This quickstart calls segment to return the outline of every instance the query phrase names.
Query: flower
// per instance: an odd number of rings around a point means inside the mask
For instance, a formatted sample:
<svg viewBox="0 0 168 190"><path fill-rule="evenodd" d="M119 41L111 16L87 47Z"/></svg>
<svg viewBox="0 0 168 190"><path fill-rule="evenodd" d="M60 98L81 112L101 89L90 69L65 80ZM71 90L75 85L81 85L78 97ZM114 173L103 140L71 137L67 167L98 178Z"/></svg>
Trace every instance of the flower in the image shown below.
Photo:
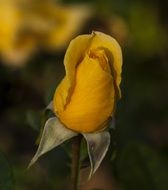
<svg viewBox="0 0 168 190"><path fill-rule="evenodd" d="M40 156L61 144L65 141L79 134L82 134L87 143L88 153L91 166L89 178L95 173L102 161L107 151L110 144L110 133L105 130L110 124L109 117L113 116L116 102L121 96L120 87L119 87L121 80L122 55L120 47L116 41L110 36L100 32L93 32L92 34L79 36L73 40L71 42L65 55L64 62L66 73L66 75L56 90L53 101L49 105L47 108L53 111L56 116L48 119L45 124L38 149L35 155L31 161L29 167L36 162Z"/></svg>
<svg viewBox="0 0 168 190"><path fill-rule="evenodd" d="M46 35L46 37L42 40L43 46L51 50L57 50L64 49L68 44L74 35L78 33L83 27L85 23L91 15L92 14L91 9L89 6L83 5L64 5L56 4L50 12L52 15L51 21L54 23L50 30Z"/></svg>
<svg viewBox="0 0 168 190"><path fill-rule="evenodd" d="M25 9L23 13L23 14L25 18L23 23L25 28L26 28L38 37L38 39L39 45L48 50L61 50L65 48L68 44L74 35L81 30L85 23L90 17L92 13L92 10L90 6L85 4L80 5L78 4L73 4L69 5L51 0L42 0L39 4L39 0L34 0L32 1L28 1L24 4L23 2L23 6Z"/></svg>
<svg viewBox="0 0 168 190"><path fill-rule="evenodd" d="M62 50L69 43L72 38L83 26L85 21L89 18L91 14L91 10L89 6L83 5L69 5L61 4L52 0L43 0L39 2L39 0L33 0L29 1L21 0L3 0L0 4L0 25L1 23L0 32L1 37L0 40L0 55L4 64L16 66L20 66L24 64L34 53L36 53L39 46L48 51L55 51Z"/></svg>
<svg viewBox="0 0 168 190"><path fill-rule="evenodd" d="M35 38L31 36L31 33L27 35L28 34L24 35L22 33L23 27L23 23L25 23L25 18L23 14L22 6L19 5L22 1L10 0L0 1L0 24L1 22L0 33L1 36L0 41L0 53L2 61L4 64L12 66L22 66L28 58L33 53L35 48L36 42Z"/></svg>
<svg viewBox="0 0 168 190"><path fill-rule="evenodd" d="M101 130L104 128L104 124L109 117L113 116L117 99L120 97L120 89L119 85L121 80L121 67L122 59L120 47L116 41L111 37L107 35L100 32L94 32L89 35L82 35L74 39L70 44L67 50L64 61L66 73L66 75L56 90L54 97L54 111L62 123L68 128L78 132L93 132Z"/></svg>
<svg viewBox="0 0 168 190"><path fill-rule="evenodd" d="M6 1L1 1L0 4L0 25L1 23L0 32L0 37L1 35L0 42L0 52L8 51L13 45L16 39L16 38L18 31L18 27L21 21L20 14L15 3L16 2L12 0L8 0Z"/></svg>

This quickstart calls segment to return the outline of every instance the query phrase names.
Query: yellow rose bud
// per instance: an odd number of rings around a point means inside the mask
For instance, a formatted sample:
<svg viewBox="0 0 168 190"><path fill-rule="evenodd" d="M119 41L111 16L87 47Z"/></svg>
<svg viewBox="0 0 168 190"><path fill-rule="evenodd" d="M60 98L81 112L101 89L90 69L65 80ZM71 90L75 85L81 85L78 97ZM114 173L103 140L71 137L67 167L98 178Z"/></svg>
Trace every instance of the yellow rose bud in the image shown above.
<svg viewBox="0 0 168 190"><path fill-rule="evenodd" d="M100 32L94 32L89 35L82 35L72 40L69 46L65 55L64 62L66 73L64 78L56 90L54 97L54 109L55 113L63 124L68 128L81 133L93 132L104 129L104 124L110 116L113 116L116 103L117 100L121 95L119 86L121 81L122 53L119 44L110 36Z"/></svg>

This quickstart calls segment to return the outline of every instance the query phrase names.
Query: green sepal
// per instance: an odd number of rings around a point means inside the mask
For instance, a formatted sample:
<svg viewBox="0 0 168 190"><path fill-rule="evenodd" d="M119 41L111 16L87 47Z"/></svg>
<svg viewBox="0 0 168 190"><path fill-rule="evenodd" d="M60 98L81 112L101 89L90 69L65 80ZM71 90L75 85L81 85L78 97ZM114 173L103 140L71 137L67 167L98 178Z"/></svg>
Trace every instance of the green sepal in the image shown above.
<svg viewBox="0 0 168 190"><path fill-rule="evenodd" d="M90 163L90 172L88 176L88 179L92 178L91 177L96 171L100 165L106 154L109 146L110 144L110 133L106 131L101 131L103 132L95 133L84 133L83 135L87 143L88 155L89 155Z"/></svg>
<svg viewBox="0 0 168 190"><path fill-rule="evenodd" d="M35 155L31 161L28 167L28 168L34 164L38 159L40 156L51 150L61 144L65 141L77 135L77 133L73 131L66 128L56 117L52 117L46 121L45 125L40 142L38 149Z"/></svg>

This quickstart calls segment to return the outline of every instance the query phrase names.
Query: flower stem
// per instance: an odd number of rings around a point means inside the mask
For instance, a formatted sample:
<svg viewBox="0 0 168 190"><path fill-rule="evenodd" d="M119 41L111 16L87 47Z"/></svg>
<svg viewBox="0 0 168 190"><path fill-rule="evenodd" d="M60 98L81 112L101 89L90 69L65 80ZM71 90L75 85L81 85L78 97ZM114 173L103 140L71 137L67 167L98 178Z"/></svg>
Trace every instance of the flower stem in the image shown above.
<svg viewBox="0 0 168 190"><path fill-rule="evenodd" d="M83 138L79 135L75 137L74 137L72 141L72 166L71 171L72 169L71 178L71 190L78 190L78 183L79 173L80 157L80 152L81 138Z"/></svg>

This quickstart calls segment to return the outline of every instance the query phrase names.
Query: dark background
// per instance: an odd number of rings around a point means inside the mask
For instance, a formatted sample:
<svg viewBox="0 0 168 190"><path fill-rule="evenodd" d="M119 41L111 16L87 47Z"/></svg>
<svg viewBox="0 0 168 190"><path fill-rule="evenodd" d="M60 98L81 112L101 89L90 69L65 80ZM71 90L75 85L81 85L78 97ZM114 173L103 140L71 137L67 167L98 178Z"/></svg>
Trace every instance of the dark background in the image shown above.
<svg viewBox="0 0 168 190"><path fill-rule="evenodd" d="M167 11L168 5L166 1L156 0L152 1L132 0L122 0L114 1L106 0L102 1L90 0L85 1L69 0L64 0L64 5L75 3L79 4L87 2L92 8L93 13L74 36L85 33L91 33L92 29L102 31L111 35L117 39L121 46L123 51L123 63L122 82L121 86L122 92L122 99L118 102L116 114L116 129L112 134L113 138L112 143L112 155L108 155L106 160L90 182L82 189L99 189L110 190L115 189L120 190L124 189L129 190L164 190L168 189L168 88L168 40L167 36L168 30L168 15ZM30 59L25 61L21 67L11 66L1 59L0 68L0 189L4 190L13 189L13 185L16 190L56 190L67 189L70 169L70 159L62 147L60 147L48 153L44 156L29 170L26 169L28 164L35 152L37 147L36 141L43 123L44 117L44 109L51 99L56 87L64 75L63 59L68 43L65 48L58 51L43 50L41 47ZM1 34L0 39L4 37Z"/></svg>

